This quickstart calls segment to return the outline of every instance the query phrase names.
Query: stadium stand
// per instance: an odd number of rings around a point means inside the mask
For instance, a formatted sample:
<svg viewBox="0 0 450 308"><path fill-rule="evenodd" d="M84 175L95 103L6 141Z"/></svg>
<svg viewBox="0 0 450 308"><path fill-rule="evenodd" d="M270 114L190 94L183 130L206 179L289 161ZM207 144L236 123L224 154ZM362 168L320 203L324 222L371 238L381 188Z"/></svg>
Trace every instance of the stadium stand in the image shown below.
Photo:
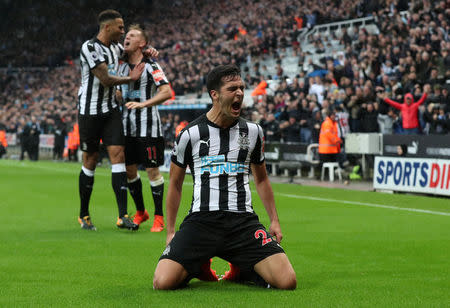
<svg viewBox="0 0 450 308"><path fill-rule="evenodd" d="M448 94L450 85L449 26L450 9L448 1L421 2L393 1L341 1L338 6L335 1L246 1L238 0L213 2L212 1L137 1L133 10L125 8L118 0L107 3L123 12L127 21L144 23L152 43L160 52L160 61L171 81L176 98L160 108L169 147L172 143L175 129L181 120L190 120L207 108L209 101L204 82L206 74L212 66L225 63L240 64L248 88L246 92L246 117L261 124L265 131L278 125L278 142L286 142L300 130L297 142L309 144L318 142L320 124L326 108L336 108L339 112L341 133L360 132L403 133L401 114L384 103L385 96L400 102L406 93L411 93L417 101L425 91L429 95L418 113L421 134L447 134L450 130L450 102ZM87 5L85 1L28 3L33 12L39 13L41 19L36 19L33 14L24 14L21 6L13 1L2 2L1 7L9 10L8 16L3 13L1 25L12 30L0 40L0 88L0 125L10 134L20 133L33 114L39 120L42 134L52 134L57 123L64 123L70 129L76 119L76 106L79 71L76 59L80 42L97 30L87 25L95 25L96 9L104 8L105 1L95 0ZM252 96L252 91L262 82L266 83L265 92ZM54 23L47 22L56 9L59 14ZM57 31L64 28L64 36ZM268 120L272 113L275 119Z"/></svg>

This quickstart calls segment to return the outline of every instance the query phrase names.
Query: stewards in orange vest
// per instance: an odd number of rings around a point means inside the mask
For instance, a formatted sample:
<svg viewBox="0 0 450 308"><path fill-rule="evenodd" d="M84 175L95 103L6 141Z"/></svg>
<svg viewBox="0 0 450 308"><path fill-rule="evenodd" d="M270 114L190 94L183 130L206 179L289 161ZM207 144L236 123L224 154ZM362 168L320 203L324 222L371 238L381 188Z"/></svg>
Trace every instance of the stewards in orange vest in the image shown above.
<svg viewBox="0 0 450 308"><path fill-rule="evenodd" d="M79 142L79 136L78 138L77 133L75 130L75 126L73 130L68 133L68 151L69 161L77 161L77 153Z"/></svg>
<svg viewBox="0 0 450 308"><path fill-rule="evenodd" d="M6 137L6 132L4 130L0 130L0 159L5 153L6 155L6 149L8 145Z"/></svg>
<svg viewBox="0 0 450 308"><path fill-rule="evenodd" d="M79 124L77 123L75 123L73 127L74 137L74 142L76 142L77 148L80 146L80 139L79 128Z"/></svg>
<svg viewBox="0 0 450 308"><path fill-rule="evenodd" d="M175 137L177 137L182 130L183 129L188 125L188 122L186 121L181 121L179 125L177 125L175 132Z"/></svg>
<svg viewBox="0 0 450 308"><path fill-rule="evenodd" d="M333 111L327 111L327 116L321 126L319 137L319 148L318 150L321 162L337 162L337 156L340 152L340 148L342 141L338 134L338 125L336 121L335 112Z"/></svg>
<svg viewBox="0 0 450 308"><path fill-rule="evenodd" d="M257 86L251 94L252 97L261 95L265 95L267 94L266 89L268 85L266 81L264 80L262 80Z"/></svg>
<svg viewBox="0 0 450 308"><path fill-rule="evenodd" d="M0 130L0 144L5 148L7 148L8 145L6 136L6 132L4 130Z"/></svg>

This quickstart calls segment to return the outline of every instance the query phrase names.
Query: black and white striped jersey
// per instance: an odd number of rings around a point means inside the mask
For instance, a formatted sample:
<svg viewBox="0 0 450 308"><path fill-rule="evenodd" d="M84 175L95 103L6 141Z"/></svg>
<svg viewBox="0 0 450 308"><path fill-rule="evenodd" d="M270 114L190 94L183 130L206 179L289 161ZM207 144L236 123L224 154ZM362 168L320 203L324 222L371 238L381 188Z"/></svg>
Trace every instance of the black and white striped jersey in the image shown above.
<svg viewBox="0 0 450 308"><path fill-rule="evenodd" d="M118 106L116 102L115 95L116 87L103 87L99 79L90 71L102 63L106 63L109 75L117 75L119 66L119 58L124 48L119 44L112 43L109 47L104 45L99 39L95 38L85 42L82 46L80 54L81 72L81 86L78 93L79 98L78 107L79 113L83 115L97 115L104 114L109 112Z"/></svg>
<svg viewBox="0 0 450 308"><path fill-rule="evenodd" d="M207 119L205 114L191 123L181 132L176 141L172 153L172 162L183 168L190 167L194 182L193 197L190 212L211 211L253 212L249 183L250 163L259 164L264 163L264 137L262 128L258 125L240 118L234 125L225 129L219 127Z"/></svg>
<svg viewBox="0 0 450 308"><path fill-rule="evenodd" d="M158 87L169 83L162 69L158 63L150 59L144 58L145 68L140 78L136 81L121 85L120 89L125 102L133 101L138 102L143 102L155 96ZM148 108L127 110L129 109L124 108L122 117L125 136L138 137L152 137L154 138L163 136L159 112L157 106ZM131 69L129 63L122 63L119 68L119 76L128 76Z"/></svg>

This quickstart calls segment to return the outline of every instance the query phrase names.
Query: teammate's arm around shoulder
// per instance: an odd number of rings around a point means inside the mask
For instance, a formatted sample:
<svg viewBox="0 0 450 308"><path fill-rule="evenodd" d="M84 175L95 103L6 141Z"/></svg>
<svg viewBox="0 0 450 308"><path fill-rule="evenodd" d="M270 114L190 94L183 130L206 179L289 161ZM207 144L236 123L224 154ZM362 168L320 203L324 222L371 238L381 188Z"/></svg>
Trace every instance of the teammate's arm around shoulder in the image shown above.
<svg viewBox="0 0 450 308"><path fill-rule="evenodd" d="M97 66L91 70L94 75L98 78L103 86L107 87L111 87L117 85L124 84L139 79L144 69L145 65L142 63L138 65L131 71L129 76L125 77L120 77L108 74L108 68L106 63L102 63Z"/></svg>
<svg viewBox="0 0 450 308"><path fill-rule="evenodd" d="M186 169L181 167L176 164L172 162L170 168L170 174L168 191L166 201L166 210L167 230L166 245L170 243L175 233L175 228L176 218L180 203L182 192L182 187L185 175Z"/></svg>
<svg viewBox="0 0 450 308"><path fill-rule="evenodd" d="M263 204L269 217L270 221L269 233L275 236L278 242L281 242L283 236L282 235L281 229L275 204L273 192L267 172L265 163L264 162L260 164L251 164L251 167L257 192L260 197Z"/></svg>

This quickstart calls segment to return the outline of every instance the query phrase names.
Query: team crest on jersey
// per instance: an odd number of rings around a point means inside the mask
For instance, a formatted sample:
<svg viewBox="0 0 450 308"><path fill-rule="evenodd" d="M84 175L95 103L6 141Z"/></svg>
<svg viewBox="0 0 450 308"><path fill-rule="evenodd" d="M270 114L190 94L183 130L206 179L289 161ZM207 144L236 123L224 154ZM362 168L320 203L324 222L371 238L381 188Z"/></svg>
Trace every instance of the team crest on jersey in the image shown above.
<svg viewBox="0 0 450 308"><path fill-rule="evenodd" d="M240 148L244 150L248 150L250 143L250 141L247 134L241 132L238 138L238 144Z"/></svg>

